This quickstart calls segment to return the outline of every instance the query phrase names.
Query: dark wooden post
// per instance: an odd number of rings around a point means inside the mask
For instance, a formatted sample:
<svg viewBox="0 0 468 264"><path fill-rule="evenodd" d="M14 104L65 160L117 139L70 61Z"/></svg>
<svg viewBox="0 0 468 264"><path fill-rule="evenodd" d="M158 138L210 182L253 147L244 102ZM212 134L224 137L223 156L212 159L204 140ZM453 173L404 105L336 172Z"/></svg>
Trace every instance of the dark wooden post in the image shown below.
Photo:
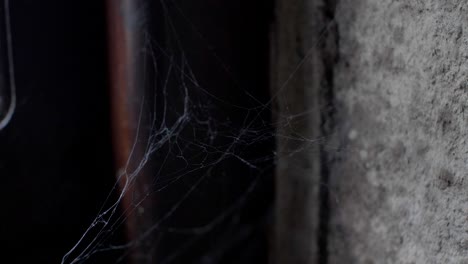
<svg viewBox="0 0 468 264"><path fill-rule="evenodd" d="M143 1L123 0L108 0L108 17L110 61L112 122L114 149L119 184L123 195L122 205L127 229L127 237L132 248L131 257L132 263L150 263L154 256L151 247L146 247L141 236L149 229L152 221L153 204L152 197L146 197L148 183L150 180L147 175L146 165L143 169L137 169L143 160L145 140L148 132L144 129L138 129L144 126L147 116L140 110L143 103L145 85L143 75L145 55L140 53L144 31L143 25L138 23L142 14L138 12L138 7Z"/></svg>

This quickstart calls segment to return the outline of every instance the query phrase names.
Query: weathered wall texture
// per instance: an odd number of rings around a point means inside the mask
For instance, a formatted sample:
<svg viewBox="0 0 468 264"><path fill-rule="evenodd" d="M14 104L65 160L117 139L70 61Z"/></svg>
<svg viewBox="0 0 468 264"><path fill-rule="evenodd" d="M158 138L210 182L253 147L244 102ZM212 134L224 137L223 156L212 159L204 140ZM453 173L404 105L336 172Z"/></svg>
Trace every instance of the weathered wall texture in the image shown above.
<svg viewBox="0 0 468 264"><path fill-rule="evenodd" d="M276 263L468 263L468 2L464 0L427 0L421 1L373 0L339 0L335 8L333 1L278 0L273 56L273 94L278 95L278 140L276 245L273 258ZM334 56L327 21L327 16L333 16L337 26L337 51ZM327 142L316 141L317 148L305 147L311 141L296 141L283 138L298 138L297 134L304 138L325 137ZM326 196L317 185L330 187ZM290 116L301 116L300 120L287 121Z"/></svg>
<svg viewBox="0 0 468 264"><path fill-rule="evenodd" d="M335 160L330 164L331 174L329 253L329 263L468 263L468 2L464 0L443 1L439 0L410 1L384 0L378 1L364 0L340 0L336 12L339 40L339 60L334 71L334 86L336 114L336 134L334 143L338 143L343 151L335 154Z"/></svg>

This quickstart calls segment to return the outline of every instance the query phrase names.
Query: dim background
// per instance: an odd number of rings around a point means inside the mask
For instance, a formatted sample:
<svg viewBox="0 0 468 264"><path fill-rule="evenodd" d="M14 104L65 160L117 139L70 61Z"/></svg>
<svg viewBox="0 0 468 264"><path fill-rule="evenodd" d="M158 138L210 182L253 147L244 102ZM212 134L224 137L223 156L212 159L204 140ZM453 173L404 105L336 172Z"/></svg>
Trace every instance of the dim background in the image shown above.
<svg viewBox="0 0 468 264"><path fill-rule="evenodd" d="M91 222L114 185L116 173L113 158L112 134L110 127L109 76L106 5L105 1L37 1L15 0L11 2L11 21L18 104L13 119L6 129L0 132L0 165L2 212L1 231L4 259L10 259L14 263L59 263L62 257L78 240ZM271 17L271 6L264 1L234 1L230 3L222 1L197 1L197 3L183 3L187 11L206 38L209 44L193 41L195 32L184 32L183 41L200 79L211 87L225 87L233 82L233 75L237 85L248 84L256 89L251 92L260 98L268 98L268 24ZM230 255L256 261L266 261L267 238L264 229L248 239L251 245L240 246ZM251 222L259 223L257 217L263 217L271 210L272 182L266 182L257 198L252 203L251 212L267 212L253 214ZM212 57L213 49L229 68L231 76L211 73L222 68L207 57ZM192 250L192 257L203 253L208 242ZM271 141L255 151L269 151L274 147ZM115 230L120 241L125 241L124 229ZM234 85L228 86L225 93L236 96ZM103 257L90 263L112 263ZM233 189L238 189L245 185L231 181ZM177 247L177 240L172 242L171 247ZM232 100L243 101L242 96ZM203 210L210 211L209 204ZM235 168L231 168L232 174L236 173ZM187 263L182 256L181 263Z"/></svg>

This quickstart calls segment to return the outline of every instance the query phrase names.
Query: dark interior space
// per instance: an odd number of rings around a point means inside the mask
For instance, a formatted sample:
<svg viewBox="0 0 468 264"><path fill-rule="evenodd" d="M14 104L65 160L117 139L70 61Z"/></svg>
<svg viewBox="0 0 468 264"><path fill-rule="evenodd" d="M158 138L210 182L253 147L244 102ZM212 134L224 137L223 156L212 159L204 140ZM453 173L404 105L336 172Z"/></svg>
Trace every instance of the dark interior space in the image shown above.
<svg viewBox="0 0 468 264"><path fill-rule="evenodd" d="M0 153L1 199L4 203L0 230L4 256L11 263L60 263L62 257L76 242L95 216L113 185L115 177L113 170L108 108L106 41L105 6L103 1L37 1L15 0L10 2L11 25L18 100L17 109L10 124L0 134Z"/></svg>
<svg viewBox="0 0 468 264"><path fill-rule="evenodd" d="M1 225L2 242L5 246L6 257L16 263L60 263L62 257L77 241L95 217L115 183L116 169L114 165L111 124L106 8L106 1L37 1L11 0L11 18L18 105L12 121L5 130L0 131L0 175L3 179L1 197L4 203ZM210 168L199 171L156 193L154 197L154 218L161 219L200 177L206 177L192 197L182 204L163 224L164 228L149 240L158 259L171 263L268 263L269 224L273 202L273 160L274 142L270 108L258 108L269 100L269 26L272 16L272 1L218 1L212 0L190 1L149 1L142 1L147 32L159 64L166 71L171 60L180 61L184 56L200 87L191 86L190 94L193 98L193 114L203 118L210 115L220 135L213 144L222 147L232 142L232 135L237 135L247 128L270 136L259 140L245 137L253 142L237 144L234 151L247 160L256 161L260 169L253 170L235 158L226 158ZM212 229L201 234L170 232L171 228L193 228L211 223ZM96 254L87 263L115 263L115 257L108 254ZM195 143L193 126L199 125L195 122L180 133L182 139ZM162 173L170 173L183 165L182 160L174 158L168 162ZM174 89L167 100L177 108L181 101L180 90ZM122 225L115 232L113 244L122 243L125 237ZM155 154L151 159L151 168L157 167L166 156ZM153 76L157 83L164 83L166 76ZM176 76L169 81L175 88L180 82ZM186 152L195 157L200 149L195 148ZM210 108L202 104L209 101ZM171 113L176 118L177 109ZM16 254L27 250L28 254Z"/></svg>
<svg viewBox="0 0 468 264"><path fill-rule="evenodd" d="M241 135L243 130L255 131L260 128L264 134L272 133L267 139L235 144L235 152L247 160L258 160L265 158L265 162L257 164L261 169L253 170L235 158L227 158L206 169L198 170L189 177L184 177L155 196L158 219L163 217L198 180L203 179L196 191L162 224L169 229L187 229L199 227L202 231L192 233L160 232L157 237L157 258L174 263L267 263L269 235L268 223L271 215L273 196L273 158L274 142L271 124L271 109L258 107L269 101L268 65L269 47L269 25L272 15L272 6L270 1L219 1L206 0L197 2L179 1L162 1L149 6L149 31L156 45L155 54L162 54L159 63L166 70L175 60L176 68L181 69L182 61L186 60L187 72L192 71L198 85L188 84L190 96L193 100L195 116L201 107L205 112L199 112L199 117L208 115L215 121L219 135L210 145L215 146L225 146L233 143L231 135ZM179 82L176 77L168 91L171 105L182 106L183 92L176 88ZM192 128L199 125L195 122L182 132L183 138L189 141L197 141ZM174 160L171 165L166 165L167 175L184 164L182 160ZM203 157L205 163L215 162L218 157ZM155 155L155 164L164 159L165 154ZM190 156L196 157L200 149L194 146ZM219 147L227 152L229 147ZM165 74L160 82L165 82ZM254 139L244 137L246 141ZM210 107L205 106L209 101Z"/></svg>

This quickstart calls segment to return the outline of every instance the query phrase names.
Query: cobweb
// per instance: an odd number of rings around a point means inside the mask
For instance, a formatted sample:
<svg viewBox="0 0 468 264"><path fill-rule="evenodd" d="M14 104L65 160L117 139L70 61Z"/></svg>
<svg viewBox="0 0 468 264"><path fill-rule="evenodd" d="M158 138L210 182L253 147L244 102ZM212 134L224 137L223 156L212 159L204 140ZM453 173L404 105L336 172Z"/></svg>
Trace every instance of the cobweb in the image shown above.
<svg viewBox="0 0 468 264"><path fill-rule="evenodd" d="M165 248L163 256L158 255L158 263L170 263L215 231L217 237L203 255L204 261L215 264L222 254L248 235L252 228L245 215L259 209L251 206L251 202L272 190L264 186L273 183L272 177L277 155L273 147L276 138L287 138L304 142L300 147L305 148L321 143L321 139L309 138L305 135L282 135L275 127L288 126L290 122L307 122L308 112L273 118L276 97L280 91L273 92L269 98L262 98L255 92L258 87L241 84L206 39L175 4L169 9L166 1L160 1L164 22L164 41L157 37L148 27L149 21L144 14L145 6L140 7L136 21L144 37L137 56L144 57L142 91L142 96L131 99L139 103L133 146L127 164L118 173L117 180L106 201L95 201L103 204L96 216L76 243L63 257L62 263L95 263L95 258L112 252L112 263L124 263L134 256L153 260L160 248ZM212 61L216 61L216 68L209 70L229 77L225 87L210 87L200 80L191 60L194 49L188 49L181 34L188 32L198 37L199 44L210 51ZM127 241L119 238L117 231L130 222L137 226ZM272 199L263 197L265 206L270 208ZM174 249L169 249L166 243L181 243ZM288 78L279 89L288 89ZM180 17L179 22L174 22L174 12ZM269 215L269 208L257 214ZM176 242L170 242L170 236L177 236ZM185 28L181 28L180 21L185 22ZM122 207L128 197L132 200Z"/></svg>

